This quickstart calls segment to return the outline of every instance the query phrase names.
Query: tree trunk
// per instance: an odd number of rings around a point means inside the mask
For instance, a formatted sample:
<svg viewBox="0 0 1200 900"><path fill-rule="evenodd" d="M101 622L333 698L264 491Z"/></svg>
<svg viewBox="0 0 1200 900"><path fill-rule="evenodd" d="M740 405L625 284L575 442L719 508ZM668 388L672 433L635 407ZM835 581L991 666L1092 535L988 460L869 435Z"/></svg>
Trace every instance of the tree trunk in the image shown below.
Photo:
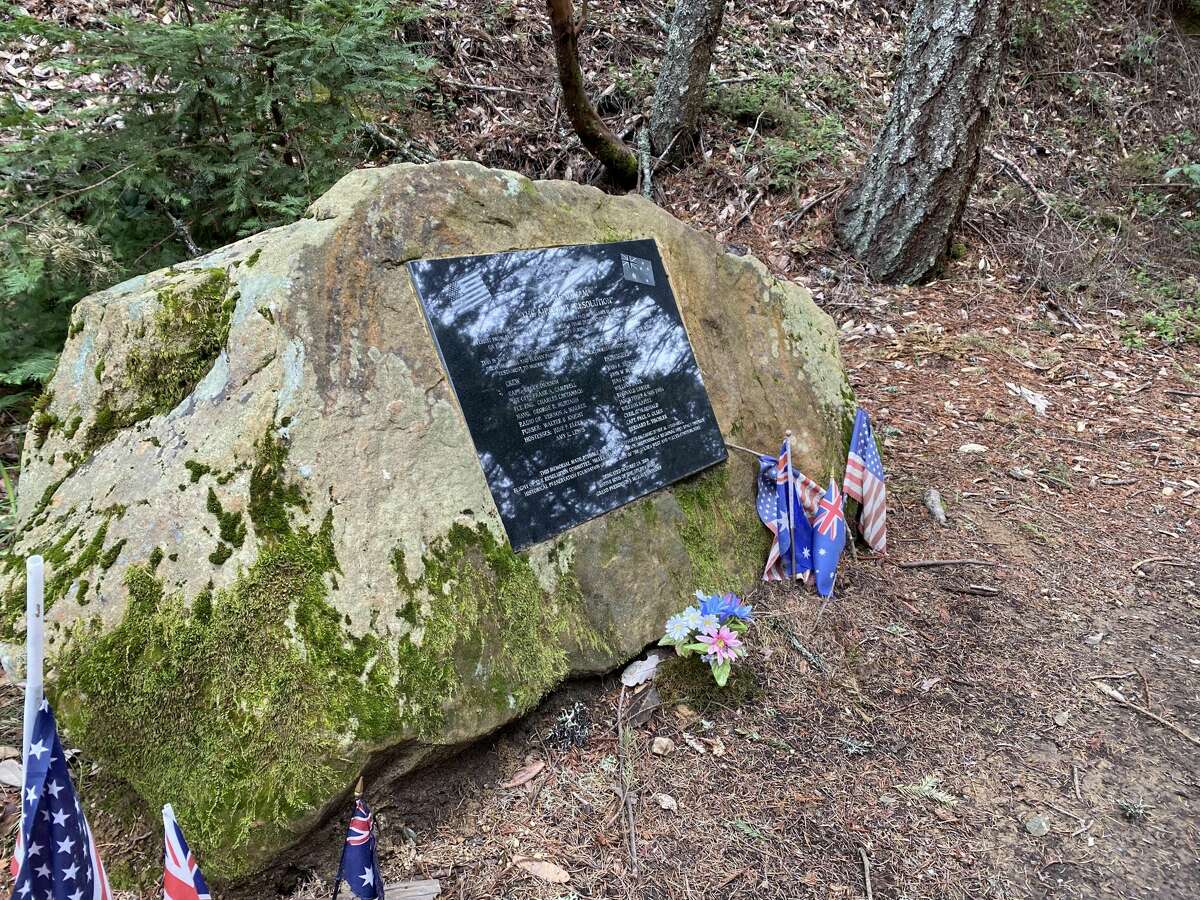
<svg viewBox="0 0 1200 900"><path fill-rule="evenodd" d="M603 122L588 98L584 86L579 60L577 29L572 0L547 0L555 48L556 61L563 93L563 101L569 118L583 145L605 168L614 182L625 188L636 184L638 176L638 164L635 155Z"/></svg>
<svg viewBox="0 0 1200 900"><path fill-rule="evenodd" d="M677 0L670 27L667 44L653 102L650 130L652 146L658 154L687 150L695 137L704 100L709 70L724 11L725 0Z"/></svg>
<svg viewBox="0 0 1200 900"><path fill-rule="evenodd" d="M913 284L932 276L944 261L973 184L1003 65L1007 0L916 0L909 22L901 68L894 87L889 112L863 176L836 215L839 238L867 268L874 281Z"/></svg>

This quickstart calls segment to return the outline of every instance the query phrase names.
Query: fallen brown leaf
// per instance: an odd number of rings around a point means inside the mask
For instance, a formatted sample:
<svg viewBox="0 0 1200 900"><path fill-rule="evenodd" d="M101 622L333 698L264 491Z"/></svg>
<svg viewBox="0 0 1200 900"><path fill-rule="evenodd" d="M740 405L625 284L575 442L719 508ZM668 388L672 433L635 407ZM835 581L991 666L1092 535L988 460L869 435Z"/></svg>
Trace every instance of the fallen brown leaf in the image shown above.
<svg viewBox="0 0 1200 900"><path fill-rule="evenodd" d="M542 772L545 767L545 762L542 760L536 760L519 769L510 780L500 786L505 789L519 787L532 779Z"/></svg>
<svg viewBox="0 0 1200 900"><path fill-rule="evenodd" d="M569 882L570 876L568 872L560 866L550 861L518 856L513 861L515 865L542 881L555 884L565 884Z"/></svg>

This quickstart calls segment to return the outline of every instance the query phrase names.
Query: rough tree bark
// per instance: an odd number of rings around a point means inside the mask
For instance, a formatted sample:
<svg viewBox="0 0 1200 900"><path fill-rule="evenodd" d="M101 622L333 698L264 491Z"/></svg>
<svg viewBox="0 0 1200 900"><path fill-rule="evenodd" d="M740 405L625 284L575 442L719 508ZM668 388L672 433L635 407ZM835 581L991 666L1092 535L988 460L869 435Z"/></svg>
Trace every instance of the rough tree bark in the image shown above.
<svg viewBox="0 0 1200 900"><path fill-rule="evenodd" d="M555 48L556 59L566 112L583 145L605 168L614 182L624 187L630 187L636 184L638 176L638 163L634 154L604 123L587 97L579 61L578 34L572 0L547 0Z"/></svg>
<svg viewBox="0 0 1200 900"><path fill-rule="evenodd" d="M915 283L932 276L944 261L974 180L1003 65L1008 0L916 0L910 19L901 68L894 87L889 113L861 179L837 213L839 239L863 262L874 280L887 283Z"/></svg>
<svg viewBox="0 0 1200 900"><path fill-rule="evenodd" d="M677 0L671 23L661 71L657 82L651 114L650 134L652 146L658 154L684 152L694 139L703 105L709 70L724 11L725 0Z"/></svg>

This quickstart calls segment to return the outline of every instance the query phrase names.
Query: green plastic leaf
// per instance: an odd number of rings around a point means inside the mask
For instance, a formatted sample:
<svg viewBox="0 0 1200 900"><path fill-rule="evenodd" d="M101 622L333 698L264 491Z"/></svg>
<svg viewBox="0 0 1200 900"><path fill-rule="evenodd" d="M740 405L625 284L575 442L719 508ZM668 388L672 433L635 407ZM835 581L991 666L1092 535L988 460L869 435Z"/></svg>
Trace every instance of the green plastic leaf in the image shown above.
<svg viewBox="0 0 1200 900"><path fill-rule="evenodd" d="M729 679L731 672L731 664L728 660L718 664L712 662L712 671L716 684L720 687L724 687Z"/></svg>

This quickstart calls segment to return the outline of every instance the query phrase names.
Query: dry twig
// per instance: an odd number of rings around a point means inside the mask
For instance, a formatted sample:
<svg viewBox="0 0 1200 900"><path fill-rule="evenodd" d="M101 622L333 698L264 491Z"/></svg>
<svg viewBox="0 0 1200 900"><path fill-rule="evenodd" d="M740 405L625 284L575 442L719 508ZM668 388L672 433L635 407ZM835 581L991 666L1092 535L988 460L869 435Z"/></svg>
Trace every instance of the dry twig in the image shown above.
<svg viewBox="0 0 1200 900"><path fill-rule="evenodd" d="M973 565L996 567L1000 564L994 561L970 558L962 559L934 559L918 560L896 563L901 568L916 568Z"/></svg>
<svg viewBox="0 0 1200 900"><path fill-rule="evenodd" d="M1100 681L1093 679L1095 686L1104 694L1118 704L1138 712L1174 732L1194 745L1200 748L1200 740L1173 723L1140 705L1129 700L1119 691Z"/></svg>

